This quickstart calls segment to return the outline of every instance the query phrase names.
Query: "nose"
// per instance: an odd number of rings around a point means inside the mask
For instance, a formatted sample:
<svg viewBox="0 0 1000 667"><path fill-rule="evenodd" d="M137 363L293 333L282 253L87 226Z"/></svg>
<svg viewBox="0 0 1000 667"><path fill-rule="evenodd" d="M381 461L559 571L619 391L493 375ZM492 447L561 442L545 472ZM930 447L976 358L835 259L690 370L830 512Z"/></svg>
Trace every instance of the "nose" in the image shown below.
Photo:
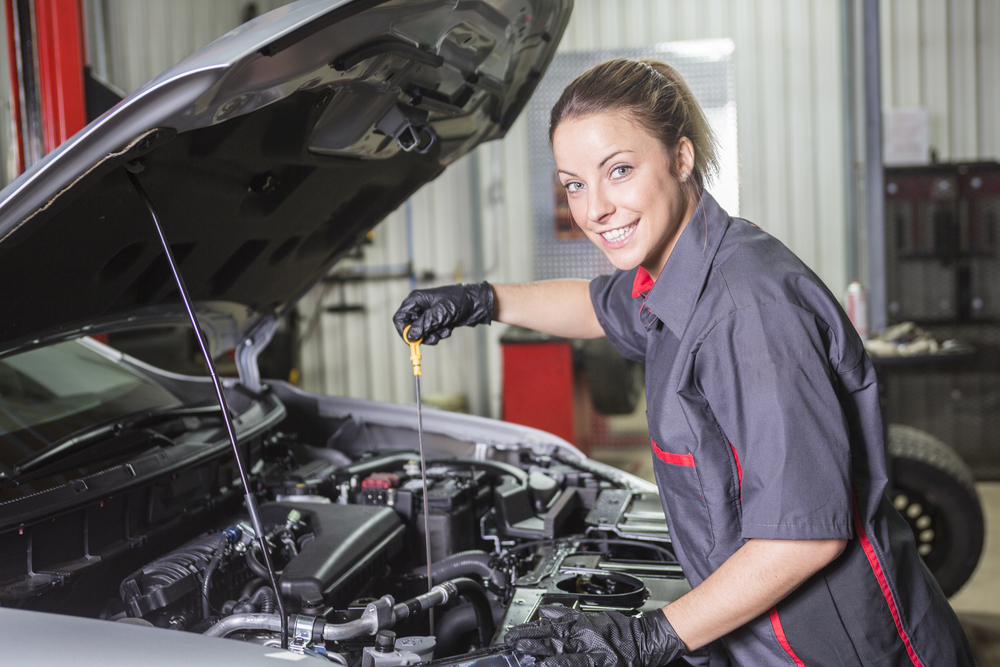
<svg viewBox="0 0 1000 667"><path fill-rule="evenodd" d="M605 223L609 221L615 210L615 206L607 195L604 187L599 185L588 189L587 210L587 214L588 220L597 223Z"/></svg>

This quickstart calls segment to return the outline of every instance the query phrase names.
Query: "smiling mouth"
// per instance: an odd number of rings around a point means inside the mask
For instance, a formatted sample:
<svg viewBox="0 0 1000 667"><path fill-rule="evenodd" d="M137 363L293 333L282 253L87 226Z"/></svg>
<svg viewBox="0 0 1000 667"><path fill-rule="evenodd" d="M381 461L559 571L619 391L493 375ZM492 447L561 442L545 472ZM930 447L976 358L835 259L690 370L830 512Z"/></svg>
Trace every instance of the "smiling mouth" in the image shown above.
<svg viewBox="0 0 1000 667"><path fill-rule="evenodd" d="M638 223L635 222L627 226L610 230L600 233L600 234L604 240L610 243L614 243L622 241L632 233L636 227Z"/></svg>

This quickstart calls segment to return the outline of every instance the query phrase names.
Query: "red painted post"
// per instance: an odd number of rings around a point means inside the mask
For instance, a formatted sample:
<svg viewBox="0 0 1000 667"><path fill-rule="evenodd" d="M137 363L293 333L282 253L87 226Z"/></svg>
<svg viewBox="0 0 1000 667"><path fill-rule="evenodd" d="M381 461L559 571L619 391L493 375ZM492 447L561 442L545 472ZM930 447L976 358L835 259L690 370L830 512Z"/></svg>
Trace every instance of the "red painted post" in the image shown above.
<svg viewBox="0 0 1000 667"><path fill-rule="evenodd" d="M45 151L50 152L86 125L86 112L83 75L86 60L83 37L83 19L78 0L35 0L35 18L39 84L41 96Z"/></svg>

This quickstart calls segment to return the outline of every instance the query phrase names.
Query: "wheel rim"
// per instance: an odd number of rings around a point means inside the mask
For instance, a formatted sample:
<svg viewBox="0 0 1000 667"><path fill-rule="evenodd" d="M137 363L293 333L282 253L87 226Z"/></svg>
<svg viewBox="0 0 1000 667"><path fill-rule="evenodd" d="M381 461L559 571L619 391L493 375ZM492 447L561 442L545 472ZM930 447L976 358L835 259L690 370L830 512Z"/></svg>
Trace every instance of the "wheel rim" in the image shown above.
<svg viewBox="0 0 1000 667"><path fill-rule="evenodd" d="M918 552L932 572L945 558L947 549L947 538L945 524L941 521L935 508L922 494L906 489L901 489L893 496L893 504L907 522L914 536Z"/></svg>

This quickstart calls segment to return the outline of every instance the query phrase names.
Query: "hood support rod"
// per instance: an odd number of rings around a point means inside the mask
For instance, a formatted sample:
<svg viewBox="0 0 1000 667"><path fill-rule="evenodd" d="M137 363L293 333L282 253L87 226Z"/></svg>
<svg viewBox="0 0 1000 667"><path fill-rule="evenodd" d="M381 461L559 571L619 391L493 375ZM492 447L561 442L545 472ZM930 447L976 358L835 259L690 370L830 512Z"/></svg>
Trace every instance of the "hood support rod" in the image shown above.
<svg viewBox="0 0 1000 667"><path fill-rule="evenodd" d="M263 554L271 585L275 591L281 624L281 648L288 649L288 633L287 618L280 589L265 538L265 534L256 499L250 486L243 459L237 441L232 421L232 414L230 410L204 335L201 330L188 292L160 223L154 207L148 195L140 183L134 171L142 171L141 163L126 164L128 176L134 188L149 211L169 265L197 339L211 377L226 429L232 447L244 490L246 505Z"/></svg>

